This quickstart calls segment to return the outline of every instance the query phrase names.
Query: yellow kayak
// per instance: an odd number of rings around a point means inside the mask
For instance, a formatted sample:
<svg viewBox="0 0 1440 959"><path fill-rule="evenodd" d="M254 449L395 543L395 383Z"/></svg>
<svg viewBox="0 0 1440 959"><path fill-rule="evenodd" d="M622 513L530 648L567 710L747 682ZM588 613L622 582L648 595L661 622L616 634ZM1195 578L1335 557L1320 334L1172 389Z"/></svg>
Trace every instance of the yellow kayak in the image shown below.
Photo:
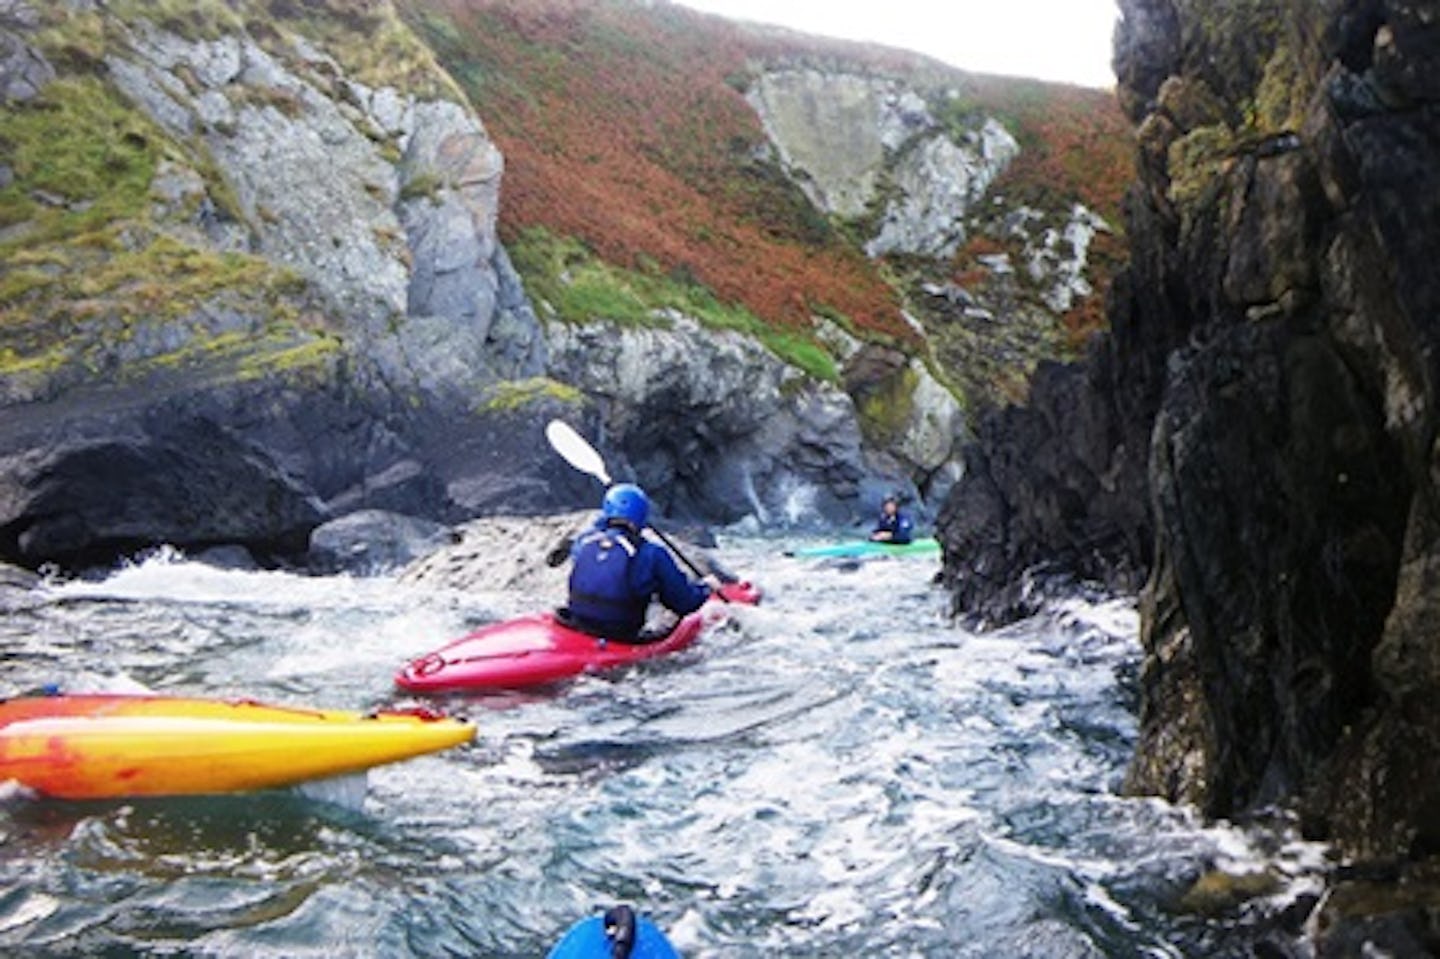
<svg viewBox="0 0 1440 959"><path fill-rule="evenodd" d="M425 711L363 713L275 707L247 700L227 701L171 697L100 694L35 697L0 702L0 782L13 781L49 797L72 799L223 793L282 787L310 780L338 776L448 748L472 740L476 731L472 724Z"/></svg>

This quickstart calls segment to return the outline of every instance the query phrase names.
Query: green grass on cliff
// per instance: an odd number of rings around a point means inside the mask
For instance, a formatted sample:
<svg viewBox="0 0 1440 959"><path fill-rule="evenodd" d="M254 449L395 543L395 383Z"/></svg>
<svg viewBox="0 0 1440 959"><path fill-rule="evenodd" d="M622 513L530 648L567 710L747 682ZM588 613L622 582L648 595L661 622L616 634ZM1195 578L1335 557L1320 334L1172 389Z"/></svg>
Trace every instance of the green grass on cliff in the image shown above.
<svg viewBox="0 0 1440 959"><path fill-rule="evenodd" d="M572 406L581 406L584 402L584 394L574 387L546 377L533 377L528 379L500 381L489 390L485 399L478 409L481 413L510 412L519 410L538 402L549 400Z"/></svg>
<svg viewBox="0 0 1440 959"><path fill-rule="evenodd" d="M911 368L906 367L897 374L888 378L857 398L857 406L862 433L868 442L883 444L902 432L904 426L915 411L914 393L920 377Z"/></svg>
<svg viewBox="0 0 1440 959"><path fill-rule="evenodd" d="M82 76L57 79L35 101L0 107L0 142L15 179L0 195L0 257L21 246L86 233L113 221L139 215L145 206L151 182L163 150L164 134L96 77Z"/></svg>
<svg viewBox="0 0 1440 959"><path fill-rule="evenodd" d="M626 326L669 327L665 311L674 311L693 318L710 329L739 331L757 338L780 359L822 380L834 381L839 377L834 357L812 337L767 324L741 305L721 303L711 291L687 277L665 274L651 261L647 270L625 270L603 261L581 243L571 238L558 238L541 228L525 229L508 247L513 261L537 307L563 322L580 324L604 320Z"/></svg>
<svg viewBox="0 0 1440 959"><path fill-rule="evenodd" d="M392 86L421 97L464 101L461 91L435 61L433 53L399 17L391 0L109 0L103 13L64 10L57 4L43 12L45 26L36 41L58 64L82 68L98 65L112 46L123 41L120 24L147 22L192 41L211 41L226 36L245 35L282 61L294 61L296 52L289 37L301 36L336 60L350 78L374 87Z"/></svg>
<svg viewBox="0 0 1440 959"><path fill-rule="evenodd" d="M94 364L106 350L120 350L144 328L178 322L219 298L266 324L289 324L296 318L295 300L306 288L299 276L260 257L190 245L152 221L152 183L163 160L207 170L209 159L174 141L97 76L86 73L60 76L31 101L0 106L0 140L13 180L0 194L0 374L47 374L69 363ZM207 336L197 328L187 328L182 338L203 342ZM228 194L218 185L211 192L223 204Z"/></svg>

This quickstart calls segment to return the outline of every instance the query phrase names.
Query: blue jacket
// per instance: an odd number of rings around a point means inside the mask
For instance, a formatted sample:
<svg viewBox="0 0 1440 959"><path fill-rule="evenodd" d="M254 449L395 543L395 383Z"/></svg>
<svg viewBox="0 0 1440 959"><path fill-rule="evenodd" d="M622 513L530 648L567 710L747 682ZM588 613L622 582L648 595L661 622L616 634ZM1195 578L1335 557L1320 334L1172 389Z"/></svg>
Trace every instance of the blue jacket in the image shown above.
<svg viewBox="0 0 1440 959"><path fill-rule="evenodd" d="M666 549L622 528L603 526L603 520L577 539L571 549L572 567L569 583L568 614L587 631L624 641L640 635L652 597L679 616L697 610L710 596L709 588L700 582L693 582L682 572Z"/></svg>
<svg viewBox="0 0 1440 959"><path fill-rule="evenodd" d="M913 521L904 510L898 510L894 516L888 516L882 511L876 526L874 532L889 531L891 536L888 542L900 545L911 543L913 535Z"/></svg>

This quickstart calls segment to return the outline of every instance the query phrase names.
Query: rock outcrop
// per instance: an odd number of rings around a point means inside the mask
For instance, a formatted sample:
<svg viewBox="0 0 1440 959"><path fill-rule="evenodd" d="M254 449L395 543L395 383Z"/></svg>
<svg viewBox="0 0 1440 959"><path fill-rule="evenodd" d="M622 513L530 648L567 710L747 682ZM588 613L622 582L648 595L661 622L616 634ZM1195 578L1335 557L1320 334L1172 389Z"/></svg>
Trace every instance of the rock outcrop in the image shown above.
<svg viewBox="0 0 1440 959"><path fill-rule="evenodd" d="M1071 589L1079 582L1094 582L1119 592L1138 590L1149 568L1152 533L1145 478L1146 446L1143 435L1127 435L1115 399L1121 382L1109 340L1097 343L1089 367L1049 362L1036 370L1027 407L1009 407L985 419L975 442L962 451L968 472L942 506L937 526L946 556L942 577L954 596L954 609L977 624L999 624L1034 614L1059 589Z"/></svg>
<svg viewBox="0 0 1440 959"><path fill-rule="evenodd" d="M37 22L34 10L24 3L8 0L0 3L0 101L24 101L32 98L55 77L55 70L42 53L25 41L23 31L35 26Z"/></svg>
<svg viewBox="0 0 1440 959"><path fill-rule="evenodd" d="M874 218L874 231L865 244L870 256L899 252L935 257L949 257L966 237L965 222L970 212L1020 149L1014 137L995 118L981 117L953 130L942 124L921 92L893 78L800 67L763 71L748 96L788 171L819 209L849 219ZM934 94L943 106L959 95L943 90Z"/></svg>
<svg viewBox="0 0 1440 959"><path fill-rule="evenodd" d="M442 591L471 592L478 590L503 596L516 613L560 605L565 600L571 566L564 552L556 562L555 551L566 549L575 536L591 526L598 514L593 509L542 516L495 515L465 522L451 531L452 542L419 556L398 572L400 582ZM667 535L685 557L706 572L727 578L728 574L699 547L674 533ZM5 570L0 567L0 583Z"/></svg>
<svg viewBox="0 0 1440 959"><path fill-rule="evenodd" d="M1058 403L1049 377L1038 382L1030 406L987 425L975 468L946 506L947 574L962 609L1005 611L1021 569L1048 558L1077 574L1126 579L1138 568L1150 571L1142 597L1141 737L1128 788L1193 802L1212 815L1236 815L1271 802L1298 803L1309 833L1335 839L1346 854L1405 860L1436 854L1440 769L1427 746L1440 730L1432 704L1440 688L1432 596L1440 544L1437 490L1440 281L1433 270L1440 233L1440 40L1431 5L1400 2L1202 4L1185 0L1125 0L1115 52L1121 99L1137 126L1141 177L1131 195L1128 231L1133 264L1110 298L1111 331L1084 368L1055 373L1074 397ZM1126 547L1090 568L1075 553L1080 531Z"/></svg>
<svg viewBox="0 0 1440 959"><path fill-rule="evenodd" d="M605 442L624 455L610 470L618 475L630 475L655 493L662 510L675 515L711 517L729 523L752 513L764 521L782 520L801 496L809 518L848 523L858 512L861 481L868 475L855 408L848 394L833 385L815 382L779 360L748 336L706 329L678 314L669 329L620 328L606 323L578 327L554 324L549 335L553 376L574 384L596 400ZM610 358L604 366L593 361L598 354Z"/></svg>

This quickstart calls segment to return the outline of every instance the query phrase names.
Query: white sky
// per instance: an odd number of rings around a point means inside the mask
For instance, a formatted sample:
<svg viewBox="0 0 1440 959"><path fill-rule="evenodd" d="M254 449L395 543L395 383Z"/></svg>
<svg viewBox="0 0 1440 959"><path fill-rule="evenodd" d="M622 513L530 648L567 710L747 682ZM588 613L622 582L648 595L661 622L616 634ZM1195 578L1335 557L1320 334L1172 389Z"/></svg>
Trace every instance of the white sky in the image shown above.
<svg viewBox="0 0 1440 959"><path fill-rule="evenodd" d="M1117 0L676 0L683 5L739 19L778 24L809 33L872 42L917 51L970 71L1036 78L1102 88L1114 86L1110 65L1113 28L1118 15Z"/></svg>

